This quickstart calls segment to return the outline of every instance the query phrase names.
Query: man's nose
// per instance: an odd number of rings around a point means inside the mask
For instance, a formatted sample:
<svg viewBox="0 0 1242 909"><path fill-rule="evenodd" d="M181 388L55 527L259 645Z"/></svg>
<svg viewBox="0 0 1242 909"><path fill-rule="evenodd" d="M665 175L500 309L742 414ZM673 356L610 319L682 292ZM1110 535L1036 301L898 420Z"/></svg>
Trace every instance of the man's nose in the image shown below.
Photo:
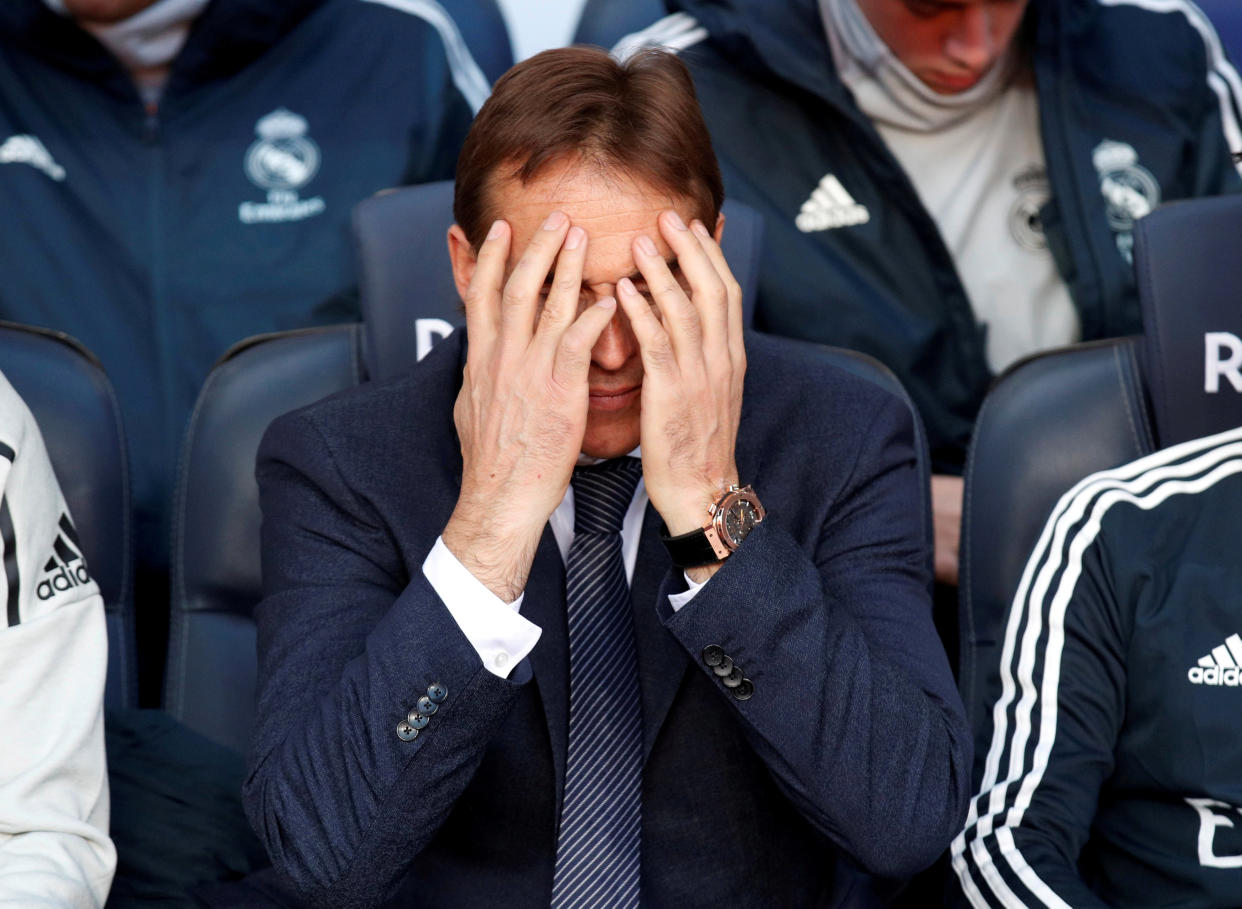
<svg viewBox="0 0 1242 909"><path fill-rule="evenodd" d="M992 13L987 2L962 8L958 19L945 37L944 53L955 63L979 74L990 66L996 54L996 44L992 26Z"/></svg>
<svg viewBox="0 0 1242 909"><path fill-rule="evenodd" d="M637 343L627 318L623 312L618 308L613 318L600 336L592 351L592 364L598 368L609 371L619 370L638 352Z"/></svg>

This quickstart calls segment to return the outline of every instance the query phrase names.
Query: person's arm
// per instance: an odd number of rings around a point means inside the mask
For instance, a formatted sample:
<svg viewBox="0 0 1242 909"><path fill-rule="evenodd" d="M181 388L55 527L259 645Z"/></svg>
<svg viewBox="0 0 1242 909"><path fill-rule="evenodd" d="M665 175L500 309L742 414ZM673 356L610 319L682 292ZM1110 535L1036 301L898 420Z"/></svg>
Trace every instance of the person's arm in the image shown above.
<svg viewBox="0 0 1242 909"><path fill-rule="evenodd" d="M1101 787L1114 768L1114 751L1124 713L1126 622L1095 520L1087 512L1096 502L1094 494L1075 497L1053 514L1028 565L1008 619L999 672L1003 689L987 720L991 746L965 828L952 844L952 863L965 897L974 907L1026 905L1101 907L1105 904L1079 878L1078 857L1089 835Z"/></svg>
<svg viewBox="0 0 1242 909"><path fill-rule="evenodd" d="M103 602L82 555L42 442L27 411L0 376L0 565L0 608L4 609L0 623L0 772L0 906L100 907L105 901L116 866L116 852L107 834L109 807L103 731L103 698L107 653Z"/></svg>
<svg viewBox="0 0 1242 909"><path fill-rule="evenodd" d="M859 434L851 478L829 510L812 554L797 544L772 513L725 562L689 571L695 581L708 581L691 603L673 614L665 600L680 580L671 576L660 599L662 619L704 673L716 678L703 653L710 644L722 648L753 683L752 697L739 701L721 684L720 695L735 707L753 746L804 817L869 870L889 877L910 874L932 863L960 827L969 791L970 735L947 662L931 620L923 524L910 507L925 498L916 464L913 417L899 400L878 393L874 421ZM660 317L622 280L619 295L641 347L646 376L642 394L642 446L644 477L652 502L674 536L703 525L707 505L738 477L734 458L746 361L742 340L741 296L715 241L697 221L688 230L667 212L659 225L690 287L683 290L662 260L635 244L635 258L659 306Z"/></svg>
<svg viewBox="0 0 1242 909"><path fill-rule="evenodd" d="M317 905L338 907L381 903L444 821L475 772L490 739L532 670L525 660L506 678L490 670L424 571L407 568L398 534L350 484L329 441L305 411L274 422L260 447L257 471L263 515L264 599L257 610L259 665L256 729L244 797L248 815L278 869L304 898ZM586 235L561 216L537 234L508 279L505 275L511 231L503 220L494 225L462 288L470 340L462 385L454 415L463 460L461 494L440 539L456 561L504 607L521 597L546 520L563 497L585 433L589 352L616 309L612 299L577 312ZM401 725L433 682L447 693L424 727L409 731ZM539 292L554 262L557 281L544 303Z"/></svg>

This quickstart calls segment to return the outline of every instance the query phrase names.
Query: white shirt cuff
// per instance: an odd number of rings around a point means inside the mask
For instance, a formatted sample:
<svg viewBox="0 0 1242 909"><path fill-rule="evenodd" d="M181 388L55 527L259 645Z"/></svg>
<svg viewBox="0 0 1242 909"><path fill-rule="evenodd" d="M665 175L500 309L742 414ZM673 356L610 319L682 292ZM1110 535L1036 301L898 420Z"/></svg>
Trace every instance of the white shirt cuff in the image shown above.
<svg viewBox="0 0 1242 909"><path fill-rule="evenodd" d="M520 615L524 594L511 603L505 603L469 572L443 543L439 537L422 565L423 573L448 610L463 634L478 654L485 668L498 677L507 678L515 666L531 652L541 635L541 628Z"/></svg>
<svg viewBox="0 0 1242 909"><path fill-rule="evenodd" d="M677 612L693 599L707 582L698 583L691 579L689 575L684 573L685 580L688 586L688 590L674 594L670 594L668 598L673 611Z"/></svg>

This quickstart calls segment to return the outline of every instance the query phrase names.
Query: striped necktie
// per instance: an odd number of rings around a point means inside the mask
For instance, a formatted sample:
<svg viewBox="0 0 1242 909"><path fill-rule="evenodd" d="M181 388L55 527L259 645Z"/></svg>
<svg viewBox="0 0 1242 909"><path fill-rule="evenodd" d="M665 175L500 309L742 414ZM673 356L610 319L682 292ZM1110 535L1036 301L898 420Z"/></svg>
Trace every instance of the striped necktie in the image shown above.
<svg viewBox="0 0 1242 909"><path fill-rule="evenodd" d="M581 907L637 907L639 903L640 866L642 729L635 644L620 531L641 474L641 461L627 457L573 471L575 531L567 559L566 594L570 674L568 752L551 903L553 909L577 909Z"/></svg>

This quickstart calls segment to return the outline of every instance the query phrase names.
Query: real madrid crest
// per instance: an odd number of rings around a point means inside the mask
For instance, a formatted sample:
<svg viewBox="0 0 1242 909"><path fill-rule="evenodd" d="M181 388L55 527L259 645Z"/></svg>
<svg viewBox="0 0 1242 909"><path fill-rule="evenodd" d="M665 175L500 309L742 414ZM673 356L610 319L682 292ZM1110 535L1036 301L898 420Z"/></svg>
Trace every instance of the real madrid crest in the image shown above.
<svg viewBox="0 0 1242 909"><path fill-rule="evenodd" d="M1099 176L1101 191L1106 204L1106 215L1110 228L1115 232L1119 251L1128 263L1132 260L1133 237L1132 232L1135 223L1159 205L1161 194L1159 184L1151 172L1139 164L1136 149L1127 143L1104 139L1093 151L1093 162Z"/></svg>
<svg viewBox="0 0 1242 909"><path fill-rule="evenodd" d="M297 221L320 213L327 207L322 197L300 198L297 191L311 181L318 171L320 163L320 149L308 135L308 124L305 118L282 107L263 117L256 124L255 129L258 139L245 151L244 170L252 183L267 191L267 203L243 202L239 207L239 219L246 224Z"/></svg>

